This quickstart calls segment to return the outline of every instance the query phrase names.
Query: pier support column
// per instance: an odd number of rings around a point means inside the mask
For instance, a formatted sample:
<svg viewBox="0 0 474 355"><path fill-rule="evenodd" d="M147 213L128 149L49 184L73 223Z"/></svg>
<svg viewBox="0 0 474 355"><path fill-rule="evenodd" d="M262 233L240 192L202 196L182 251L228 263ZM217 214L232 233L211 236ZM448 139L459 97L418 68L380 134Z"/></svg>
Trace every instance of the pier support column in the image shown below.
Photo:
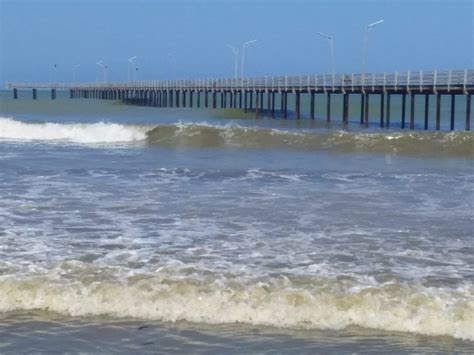
<svg viewBox="0 0 474 355"><path fill-rule="evenodd" d="M193 98L194 92L195 91L191 90L190 89L189 94L190 108L193 108Z"/></svg>
<svg viewBox="0 0 474 355"><path fill-rule="evenodd" d="M248 108L247 95L247 91L244 91L244 112L246 113Z"/></svg>
<svg viewBox="0 0 474 355"><path fill-rule="evenodd" d="M438 94L436 96L437 101L436 102L436 130L440 130L440 119L441 101L441 96L442 95Z"/></svg>
<svg viewBox="0 0 474 355"><path fill-rule="evenodd" d="M272 98L271 111L271 117L274 118L275 116L275 92L272 92L271 94Z"/></svg>
<svg viewBox="0 0 474 355"><path fill-rule="evenodd" d="M56 89L52 88L54 89L51 89L51 99L54 100L56 99Z"/></svg>
<svg viewBox="0 0 474 355"><path fill-rule="evenodd" d="M288 101L288 93L286 92L284 92L284 119L287 119L288 113L287 107Z"/></svg>
<svg viewBox="0 0 474 355"><path fill-rule="evenodd" d="M310 96L310 117L313 121L315 118L315 92L313 91L311 91Z"/></svg>
<svg viewBox="0 0 474 355"><path fill-rule="evenodd" d="M328 92L327 95L327 119L326 117L327 122L330 122L331 118L331 93Z"/></svg>
<svg viewBox="0 0 474 355"><path fill-rule="evenodd" d="M256 118L260 117L259 116L259 96L260 98L259 92L256 92L256 104L255 106Z"/></svg>
<svg viewBox="0 0 474 355"><path fill-rule="evenodd" d="M385 106L385 94L383 93L381 94L380 109L380 127L383 128L384 126Z"/></svg>
<svg viewBox="0 0 474 355"><path fill-rule="evenodd" d="M452 132L455 128L455 94L452 94L451 97L451 104L450 121L450 129Z"/></svg>
<svg viewBox="0 0 474 355"><path fill-rule="evenodd" d="M217 107L217 92L215 91L213 91L212 96L213 100L212 105L213 109L216 109Z"/></svg>
<svg viewBox="0 0 474 355"><path fill-rule="evenodd" d="M209 99L208 95L209 97L209 93L206 89L205 94L205 108L208 108L209 104L208 106L209 102Z"/></svg>
<svg viewBox="0 0 474 355"><path fill-rule="evenodd" d="M221 109L225 107L225 103L224 105L225 99L225 92L221 92L220 105L220 107Z"/></svg>
<svg viewBox="0 0 474 355"><path fill-rule="evenodd" d="M201 91L198 90L197 93L197 107L200 108L201 106Z"/></svg>
<svg viewBox="0 0 474 355"><path fill-rule="evenodd" d="M406 93L402 94L402 112L401 123L401 127L402 129L405 128L406 116Z"/></svg>
<svg viewBox="0 0 474 355"><path fill-rule="evenodd" d="M465 125L465 129L466 131L470 131L471 107L471 94L467 94L466 96L465 94L466 100L466 110Z"/></svg>
<svg viewBox="0 0 474 355"><path fill-rule="evenodd" d="M300 93L299 91L295 93L295 113L296 119L300 120Z"/></svg>
<svg viewBox="0 0 474 355"><path fill-rule="evenodd" d="M253 110L253 91L250 91L250 95L249 100L250 108L249 106L250 110Z"/></svg>
<svg viewBox="0 0 474 355"><path fill-rule="evenodd" d="M73 97L73 90L71 89L70 88L69 93L70 99L74 98Z"/></svg>
<svg viewBox="0 0 474 355"><path fill-rule="evenodd" d="M13 90L13 97L14 99L18 99L18 90L19 89L15 88Z"/></svg>
<svg viewBox="0 0 474 355"><path fill-rule="evenodd" d="M280 118L283 118L284 116L284 95L282 91L280 94Z"/></svg>
<svg viewBox="0 0 474 355"><path fill-rule="evenodd" d="M176 102L176 107L179 108L180 106L180 90L176 90L175 94L176 96L175 100Z"/></svg>
<svg viewBox="0 0 474 355"><path fill-rule="evenodd" d="M239 91L239 109L242 109L242 91L243 90Z"/></svg>
<svg viewBox="0 0 474 355"><path fill-rule="evenodd" d="M413 130L415 125L415 95L416 94L412 93L410 95L410 130Z"/></svg>
<svg viewBox="0 0 474 355"><path fill-rule="evenodd" d="M33 91L32 92L33 100L36 100L37 98L37 89L35 88L31 90Z"/></svg>
<svg viewBox="0 0 474 355"><path fill-rule="evenodd" d="M365 93L362 93L361 96L360 116L360 124L362 125L364 123L364 119L365 101Z"/></svg>
<svg viewBox="0 0 474 355"><path fill-rule="evenodd" d="M367 93L363 95L365 96L364 100L365 104L364 111L364 127L368 127L369 123L369 94Z"/></svg>
<svg viewBox="0 0 474 355"><path fill-rule="evenodd" d="M271 116L271 94L269 91L267 94L267 117L270 118Z"/></svg>
<svg viewBox="0 0 474 355"><path fill-rule="evenodd" d="M182 92L182 105L185 109L186 105L186 96L187 92L188 91L184 90Z"/></svg>
<svg viewBox="0 0 474 355"><path fill-rule="evenodd" d="M343 115L342 119L345 126L346 125L348 124L348 120L349 102L349 94L345 93L343 95Z"/></svg>
<svg viewBox="0 0 474 355"><path fill-rule="evenodd" d="M386 121L386 125L385 125L388 129L390 126L390 108L391 98L391 94L387 94L387 104Z"/></svg>
<svg viewBox="0 0 474 355"><path fill-rule="evenodd" d="M424 113L424 129L427 130L428 130L428 126L429 110L429 94L425 94L425 98Z"/></svg>

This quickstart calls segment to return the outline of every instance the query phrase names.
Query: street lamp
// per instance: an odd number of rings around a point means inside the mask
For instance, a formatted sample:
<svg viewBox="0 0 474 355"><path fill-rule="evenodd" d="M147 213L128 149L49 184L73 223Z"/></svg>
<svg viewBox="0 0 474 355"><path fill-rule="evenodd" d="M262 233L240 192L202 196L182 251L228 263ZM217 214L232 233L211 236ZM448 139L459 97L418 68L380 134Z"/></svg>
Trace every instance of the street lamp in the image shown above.
<svg viewBox="0 0 474 355"><path fill-rule="evenodd" d="M56 82L56 70L58 65L57 64L53 64L53 84L57 83Z"/></svg>
<svg viewBox="0 0 474 355"><path fill-rule="evenodd" d="M331 66L333 82L334 83L335 72L335 68L334 49L334 41L333 37L327 34L320 32L318 32L319 35L328 39L330 43L331 57Z"/></svg>
<svg viewBox="0 0 474 355"><path fill-rule="evenodd" d="M362 76L362 81L364 80L365 74L365 70L368 54L368 34L373 27L384 22L384 19L382 19L377 21L366 26L364 33L364 42L363 57L361 74Z"/></svg>
<svg viewBox="0 0 474 355"><path fill-rule="evenodd" d="M128 65L127 76L129 83L130 81L130 73L132 64L137 57L138 56L133 56L129 58L128 59Z"/></svg>
<svg viewBox="0 0 474 355"><path fill-rule="evenodd" d="M107 65L103 64L103 61L101 60L96 63L96 64L101 67L103 68L103 80L105 84L107 81Z"/></svg>
<svg viewBox="0 0 474 355"><path fill-rule="evenodd" d="M76 68L80 67L80 64L77 64L73 66L73 83L75 83L76 79Z"/></svg>
<svg viewBox="0 0 474 355"><path fill-rule="evenodd" d="M176 80L176 59L173 53L171 52L168 53L169 64L171 68L171 73L173 81L174 80Z"/></svg>
<svg viewBox="0 0 474 355"><path fill-rule="evenodd" d="M228 49L229 47L235 55L235 59L234 74L235 79L237 79L238 75L238 50L237 48L230 45L227 45Z"/></svg>
<svg viewBox="0 0 474 355"><path fill-rule="evenodd" d="M258 41L256 40L250 40L252 41L244 42L242 45L242 52L241 69L241 77L243 77L244 73L245 55L245 48L254 43Z"/></svg>

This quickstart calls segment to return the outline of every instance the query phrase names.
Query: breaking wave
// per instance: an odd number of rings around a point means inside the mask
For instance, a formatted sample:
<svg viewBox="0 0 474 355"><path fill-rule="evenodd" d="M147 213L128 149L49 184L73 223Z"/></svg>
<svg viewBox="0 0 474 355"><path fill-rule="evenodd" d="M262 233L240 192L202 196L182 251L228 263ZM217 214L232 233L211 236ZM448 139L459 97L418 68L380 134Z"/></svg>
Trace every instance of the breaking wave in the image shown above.
<svg viewBox="0 0 474 355"><path fill-rule="evenodd" d="M21 278L17 275L0 277L0 312L31 310L45 310L73 316L89 316L106 315L120 318L129 317L173 322L182 320L192 322L214 324L238 323L300 329L342 329L353 326L391 331L400 331L434 336L445 335L466 340L474 340L474 289L470 286L451 290L390 282L376 285L362 285L353 280L344 279L268 277L252 279L241 276L217 274L208 271L203 275L197 275L195 270L158 270L153 273L129 273L121 278L114 274L114 268L99 268L70 260L43 274Z"/></svg>
<svg viewBox="0 0 474 355"><path fill-rule="evenodd" d="M217 126L205 124L187 124L179 123L172 125L159 125L147 132L148 142L152 144L193 147L221 147L279 149L314 150L324 150L333 152L350 153L414 154L468 156L474 157L474 134L467 132L369 132L333 130L320 132L298 131L289 131L266 128L246 127L232 125L224 126Z"/></svg>
<svg viewBox="0 0 474 355"><path fill-rule="evenodd" d="M109 143L130 142L144 140L146 131L141 130L136 127L112 123L107 123L101 122L90 124L76 124L42 123L28 123L15 120L8 118L0 118L0 139L15 140L23 140L30 141L34 140L49 141L58 141L89 144L98 143Z"/></svg>
<svg viewBox="0 0 474 355"><path fill-rule="evenodd" d="M26 140L57 141L87 144L133 142L142 141L148 144L176 147L203 148L284 149L305 150L319 150L337 153L367 153L413 155L474 157L474 134L470 132L437 132L391 131L369 132L334 130L317 131L301 130L288 130L230 125L212 125L204 123L185 123L150 125L128 125L113 123L63 124L55 123L29 123L0 117L0 140Z"/></svg>

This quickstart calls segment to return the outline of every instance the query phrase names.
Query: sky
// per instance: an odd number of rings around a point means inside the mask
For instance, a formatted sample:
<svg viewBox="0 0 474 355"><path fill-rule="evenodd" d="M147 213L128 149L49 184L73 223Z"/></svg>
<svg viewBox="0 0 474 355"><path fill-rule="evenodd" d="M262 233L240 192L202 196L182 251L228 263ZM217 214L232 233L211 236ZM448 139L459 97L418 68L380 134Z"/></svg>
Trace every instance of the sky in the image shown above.
<svg viewBox="0 0 474 355"><path fill-rule="evenodd" d="M318 74L331 73L330 41L318 35L320 31L334 37L335 69L337 73L360 73L362 63L365 26L380 19L385 21L369 31L366 72L389 72L394 71L474 68L474 0L26 0L0 0L0 84L9 81L36 82L53 80L61 82L92 82L103 79L103 69L95 63L101 61L107 65L107 80L112 81L127 80L129 69L128 58L138 56L131 69L138 67L137 80L153 80L232 77L234 73L234 54L226 45L237 46L241 52L242 42L257 39L256 43L246 49L244 76Z"/></svg>

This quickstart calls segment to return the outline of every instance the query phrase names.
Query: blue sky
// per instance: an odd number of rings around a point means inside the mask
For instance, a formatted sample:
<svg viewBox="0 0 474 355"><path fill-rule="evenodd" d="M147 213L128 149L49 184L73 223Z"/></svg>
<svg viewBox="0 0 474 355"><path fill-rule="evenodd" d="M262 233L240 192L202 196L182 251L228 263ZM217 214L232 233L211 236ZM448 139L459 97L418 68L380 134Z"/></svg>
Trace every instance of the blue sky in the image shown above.
<svg viewBox="0 0 474 355"><path fill-rule="evenodd" d="M72 81L74 64L81 64L76 70L77 81L95 81L102 76L100 67L94 63L100 60L108 64L108 80L126 80L128 67L127 58L136 55L139 68L138 79L154 80L180 78L229 77L233 75L234 57L227 44L238 45L247 40L257 39L258 43L246 50L246 76L322 73L329 73L331 69L329 43L315 33L321 31L333 35L335 42L336 71L342 73L360 72L361 67L364 26L381 18L386 20L369 33L367 72L474 68L474 0L269 0L173 0L0 0L1 43L0 68L0 81L48 81L52 79L53 65L57 64L56 74L57 81Z"/></svg>

